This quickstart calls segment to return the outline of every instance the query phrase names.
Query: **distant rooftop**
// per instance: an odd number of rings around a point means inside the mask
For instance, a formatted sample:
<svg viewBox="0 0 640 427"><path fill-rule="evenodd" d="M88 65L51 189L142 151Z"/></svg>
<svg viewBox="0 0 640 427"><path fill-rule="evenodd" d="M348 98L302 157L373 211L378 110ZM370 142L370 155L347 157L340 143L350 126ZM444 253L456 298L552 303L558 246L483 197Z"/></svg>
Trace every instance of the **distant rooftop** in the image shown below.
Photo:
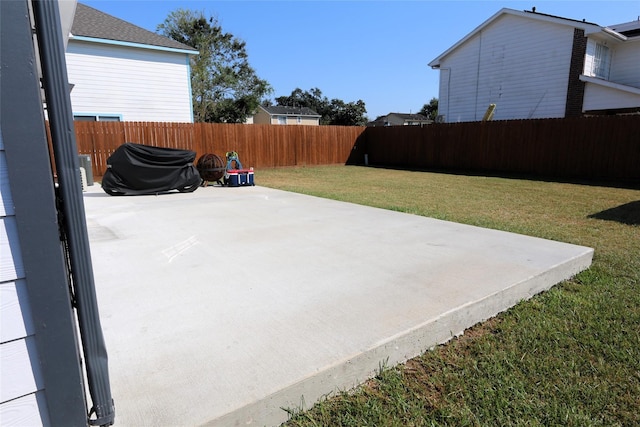
<svg viewBox="0 0 640 427"><path fill-rule="evenodd" d="M423 121L430 120L425 116L420 114L404 113L395 113L391 112L387 116L393 115L401 118L405 120L412 120Z"/></svg>
<svg viewBox="0 0 640 427"><path fill-rule="evenodd" d="M618 24L610 25L607 27L630 38L640 36L640 19L634 21Z"/></svg>
<svg viewBox="0 0 640 427"><path fill-rule="evenodd" d="M386 115L380 116L374 120L367 123L367 126L372 127L393 126L407 124L429 124L433 122L432 120L425 116L421 114L407 113L397 113L391 112Z"/></svg>
<svg viewBox="0 0 640 427"><path fill-rule="evenodd" d="M189 46L147 30L78 2L71 31L73 36L78 36L117 41L184 50L192 50L195 54L197 50Z"/></svg>

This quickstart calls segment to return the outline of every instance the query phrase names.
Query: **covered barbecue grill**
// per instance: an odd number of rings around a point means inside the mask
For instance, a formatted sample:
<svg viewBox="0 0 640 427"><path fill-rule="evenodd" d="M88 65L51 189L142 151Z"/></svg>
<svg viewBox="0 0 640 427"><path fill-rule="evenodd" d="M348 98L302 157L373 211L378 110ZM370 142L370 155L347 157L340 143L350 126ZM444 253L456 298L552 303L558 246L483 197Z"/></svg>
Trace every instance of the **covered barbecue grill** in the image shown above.
<svg viewBox="0 0 640 427"><path fill-rule="evenodd" d="M194 164L196 153L190 150L156 147L128 142L119 147L107 160L107 169L102 180L102 189L110 195L135 195L156 194L176 190L180 192L193 192L199 187L202 181L199 173Z"/></svg>

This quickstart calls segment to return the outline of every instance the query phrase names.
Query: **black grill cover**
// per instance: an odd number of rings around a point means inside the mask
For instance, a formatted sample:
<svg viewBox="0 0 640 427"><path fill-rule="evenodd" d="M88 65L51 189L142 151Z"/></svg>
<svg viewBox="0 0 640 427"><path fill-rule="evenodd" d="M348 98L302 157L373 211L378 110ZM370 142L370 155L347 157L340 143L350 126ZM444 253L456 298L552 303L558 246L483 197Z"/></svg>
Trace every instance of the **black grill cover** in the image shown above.
<svg viewBox="0 0 640 427"><path fill-rule="evenodd" d="M107 160L108 167L102 179L102 187L105 192L111 195L137 195L154 194L176 190L183 192L191 192L196 190L202 182L200 175L194 164L196 153L193 151L149 146L127 142L119 147Z"/></svg>

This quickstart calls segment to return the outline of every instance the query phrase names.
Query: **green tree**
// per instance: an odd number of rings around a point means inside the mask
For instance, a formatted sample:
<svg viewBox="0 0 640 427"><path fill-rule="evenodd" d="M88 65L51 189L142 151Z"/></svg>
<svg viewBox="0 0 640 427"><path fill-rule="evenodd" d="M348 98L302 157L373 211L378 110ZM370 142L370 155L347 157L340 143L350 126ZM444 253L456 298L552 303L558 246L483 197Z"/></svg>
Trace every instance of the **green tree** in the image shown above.
<svg viewBox="0 0 640 427"><path fill-rule="evenodd" d="M419 112L419 114L421 114L434 121L435 121L438 114L438 98L433 97L430 101L429 104L424 104L422 108Z"/></svg>
<svg viewBox="0 0 640 427"><path fill-rule="evenodd" d="M191 56L191 81L195 122L214 122L243 123L249 115L254 113L263 97L271 93L272 89L268 82L259 78L253 68L249 65L245 42L224 31L214 17L207 19L203 13L185 9L177 9L169 14L165 21L156 28L159 33L174 40L197 49L199 54Z"/></svg>
<svg viewBox="0 0 640 427"><path fill-rule="evenodd" d="M354 102L345 103L343 100L333 99L330 104L330 124L334 125L355 126L365 126L367 122L365 103L361 100Z"/></svg>
<svg viewBox="0 0 640 427"><path fill-rule="evenodd" d="M323 96L321 90L317 88L313 88L308 91L303 91L299 88L295 88L289 96L282 96L275 98L276 105L283 106L306 107L311 109L321 115L320 124L327 125L362 126L366 124L368 120L366 116L366 108L365 104L362 100L346 103L339 99L332 99L331 101L325 96Z"/></svg>

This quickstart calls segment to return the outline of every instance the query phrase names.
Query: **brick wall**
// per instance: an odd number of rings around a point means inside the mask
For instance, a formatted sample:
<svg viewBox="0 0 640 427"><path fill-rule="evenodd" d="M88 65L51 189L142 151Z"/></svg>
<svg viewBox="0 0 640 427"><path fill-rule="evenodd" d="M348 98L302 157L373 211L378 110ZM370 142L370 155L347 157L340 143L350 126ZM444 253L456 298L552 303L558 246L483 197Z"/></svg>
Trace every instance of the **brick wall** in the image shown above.
<svg viewBox="0 0 640 427"><path fill-rule="evenodd" d="M585 83L579 80L579 76L583 72L587 43L587 37L584 36L584 30L575 28L574 31L572 51L569 73L567 96L565 110L565 117L578 117L582 115L582 111Z"/></svg>

